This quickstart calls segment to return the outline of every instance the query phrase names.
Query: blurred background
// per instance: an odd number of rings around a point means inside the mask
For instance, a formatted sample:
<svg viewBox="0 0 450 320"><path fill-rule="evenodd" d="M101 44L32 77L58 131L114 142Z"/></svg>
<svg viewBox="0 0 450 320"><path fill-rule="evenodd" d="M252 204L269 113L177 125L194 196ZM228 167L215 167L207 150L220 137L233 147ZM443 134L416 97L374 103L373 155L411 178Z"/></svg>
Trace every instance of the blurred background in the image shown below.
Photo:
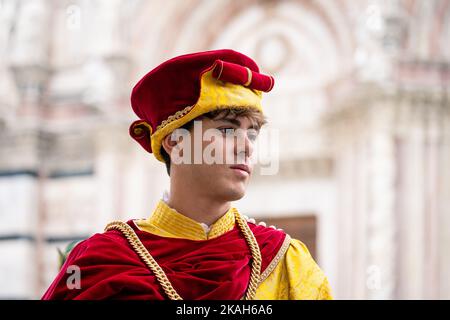
<svg viewBox="0 0 450 320"><path fill-rule="evenodd" d="M276 76L276 88L262 99L271 127L280 131L279 168L277 175L253 177L246 197L234 204L241 213L284 229L307 244L312 254L329 278L336 299L450 299L450 0L178 0L0 0L0 299L39 299L58 272L58 248L101 231L112 219L147 218L169 184L165 168L128 136L128 126L137 118L132 112L129 100L132 87L143 75L163 61L179 54L229 47L249 55L257 61L263 72Z"/></svg>

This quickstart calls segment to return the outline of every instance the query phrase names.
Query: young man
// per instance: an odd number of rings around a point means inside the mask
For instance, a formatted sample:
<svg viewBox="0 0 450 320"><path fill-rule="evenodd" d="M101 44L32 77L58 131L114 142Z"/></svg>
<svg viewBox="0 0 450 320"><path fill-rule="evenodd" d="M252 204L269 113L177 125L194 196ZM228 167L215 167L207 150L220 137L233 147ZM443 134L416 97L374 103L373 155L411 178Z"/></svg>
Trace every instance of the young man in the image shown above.
<svg viewBox="0 0 450 320"><path fill-rule="evenodd" d="M132 106L139 119L130 126L130 135L160 161L165 163L170 177L170 195L159 201L152 215L146 219L109 223L104 233L95 235L77 245L71 252L57 277L44 295L43 299L302 299L332 299L327 279L312 258L304 244L279 230L243 217L230 203L243 197L253 169L252 156L254 143L260 128L265 122L261 101L262 92L270 92L274 83L273 78L259 73L258 67L252 59L234 50L216 50L179 56L165 62L145 75L134 87L131 97ZM78 271L80 280L79 286L73 285L70 270Z"/></svg>

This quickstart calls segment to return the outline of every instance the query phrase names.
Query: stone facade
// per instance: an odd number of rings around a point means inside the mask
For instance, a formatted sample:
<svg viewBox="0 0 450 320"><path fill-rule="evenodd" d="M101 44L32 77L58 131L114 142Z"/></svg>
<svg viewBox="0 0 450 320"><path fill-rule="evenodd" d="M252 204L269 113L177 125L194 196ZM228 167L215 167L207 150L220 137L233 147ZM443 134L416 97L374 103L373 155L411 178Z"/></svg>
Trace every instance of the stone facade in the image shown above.
<svg viewBox="0 0 450 320"><path fill-rule="evenodd" d="M265 73L273 74L277 82L274 90L262 99L271 126L279 132L279 169L276 175L254 177L246 197L235 205L246 215L263 218L315 213L317 222L317 260L329 277L336 298L365 299L450 298L450 165L450 0L338 0L334 1L272 0L215 1L107 0L2 0L0 4L0 252L4 258L0 261L0 298L39 298L57 272L57 248L100 231L109 220L147 217L169 183L164 167L141 149L128 135L128 126L135 118L129 103L129 95L134 84L142 75L162 61L178 54L220 48L233 48L256 58Z"/></svg>

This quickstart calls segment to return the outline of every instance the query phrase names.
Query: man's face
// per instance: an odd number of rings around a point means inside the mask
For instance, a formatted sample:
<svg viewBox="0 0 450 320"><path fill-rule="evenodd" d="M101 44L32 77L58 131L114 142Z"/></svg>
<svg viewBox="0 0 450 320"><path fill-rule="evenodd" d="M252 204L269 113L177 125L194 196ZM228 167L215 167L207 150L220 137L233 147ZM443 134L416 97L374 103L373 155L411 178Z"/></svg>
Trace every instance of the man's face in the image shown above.
<svg viewBox="0 0 450 320"><path fill-rule="evenodd" d="M195 188L195 193L214 198L220 201L234 201L243 197L253 169L252 156L254 143L258 134L259 130L252 120L246 117L229 117L221 119L210 119L205 117L196 121L190 132L190 154L188 163L179 164L177 169L179 173L178 177L188 183L190 189Z"/></svg>

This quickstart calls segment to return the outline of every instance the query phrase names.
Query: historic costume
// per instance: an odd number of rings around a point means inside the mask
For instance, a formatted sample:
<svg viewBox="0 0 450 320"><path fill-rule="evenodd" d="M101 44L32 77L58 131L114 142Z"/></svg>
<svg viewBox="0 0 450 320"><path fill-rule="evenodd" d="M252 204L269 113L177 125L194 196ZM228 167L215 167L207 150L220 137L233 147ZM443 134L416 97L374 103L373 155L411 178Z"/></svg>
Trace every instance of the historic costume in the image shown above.
<svg viewBox="0 0 450 320"><path fill-rule="evenodd" d="M45 294L42 299L280 299L331 299L331 294L327 279L315 262L304 245L280 230L260 224L241 215L236 208L232 207L210 227L199 223L169 207L163 198L157 205L152 215L146 219L110 223L103 234L97 234L75 246L62 267L60 272ZM261 93L270 91L274 84L274 78L259 73L258 67L252 59L234 50L215 50L176 57L163 63L143 77L134 87L131 98L132 106L139 119L130 126L130 135L148 151L153 153L158 160L163 161L160 151L162 139L174 130L203 114L218 108L233 106L256 108L262 112ZM67 282L72 273L65 272L72 265L79 267L81 279L79 288L68 289Z"/></svg>

